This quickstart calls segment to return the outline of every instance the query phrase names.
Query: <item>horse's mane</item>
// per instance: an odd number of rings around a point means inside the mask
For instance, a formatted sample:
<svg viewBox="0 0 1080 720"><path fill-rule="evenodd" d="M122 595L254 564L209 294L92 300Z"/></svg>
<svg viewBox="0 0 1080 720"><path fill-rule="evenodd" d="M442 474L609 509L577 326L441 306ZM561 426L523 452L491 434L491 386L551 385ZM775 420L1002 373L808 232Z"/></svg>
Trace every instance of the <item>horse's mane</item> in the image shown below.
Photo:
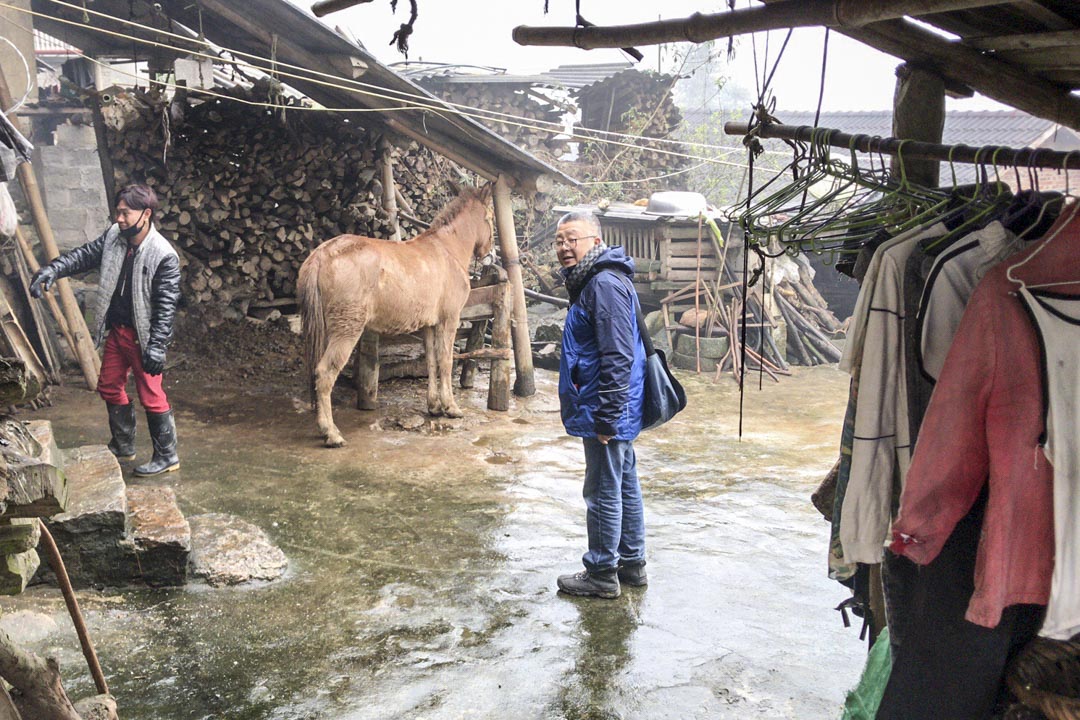
<svg viewBox="0 0 1080 720"><path fill-rule="evenodd" d="M479 190L466 186L462 186L457 196L442 209L438 213L431 222L427 232L433 232L438 230L451 224L458 214L463 211L466 205L471 202L479 199Z"/></svg>

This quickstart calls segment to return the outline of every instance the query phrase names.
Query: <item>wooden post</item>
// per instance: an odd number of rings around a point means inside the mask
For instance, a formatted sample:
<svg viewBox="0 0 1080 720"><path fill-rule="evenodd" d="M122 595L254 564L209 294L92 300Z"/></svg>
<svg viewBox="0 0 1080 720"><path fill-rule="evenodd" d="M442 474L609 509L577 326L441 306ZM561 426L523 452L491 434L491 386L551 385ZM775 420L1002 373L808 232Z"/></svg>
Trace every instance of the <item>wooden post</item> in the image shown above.
<svg viewBox="0 0 1080 720"><path fill-rule="evenodd" d="M357 409L364 410L376 410L378 406L377 402L379 375L379 334L371 331L364 331L358 343L354 358L354 382L357 392Z"/></svg>
<svg viewBox="0 0 1080 720"><path fill-rule="evenodd" d="M942 78L927 71L903 64L896 69L897 81L894 96L893 121L893 137L935 143L941 143L945 118L945 86ZM910 158L903 158L905 173L909 182L926 187L938 187L940 162L930 160L914 160ZM892 157L892 170L899 176L901 159L899 155Z"/></svg>
<svg viewBox="0 0 1080 720"><path fill-rule="evenodd" d="M103 114L100 93L94 93L90 99L92 114L92 120L97 143L97 149L107 200L111 205L115 200L115 173L108 142L108 135Z"/></svg>
<svg viewBox="0 0 1080 720"><path fill-rule="evenodd" d="M509 183L505 175L500 175L496 181L493 195L496 221L499 237L503 265L507 273L513 300L513 322L512 333L516 375L513 391L518 397L529 397L536 393L532 357L531 340L528 323L519 253L513 218Z"/></svg>
<svg viewBox="0 0 1080 720"><path fill-rule="evenodd" d="M504 282L500 284L502 291L495 295L492 331L492 345L494 349L508 350L512 344L512 312L514 296L510 282ZM487 409L499 411L508 411L510 406L510 360L506 359L493 359L491 365Z"/></svg>
<svg viewBox="0 0 1080 720"><path fill-rule="evenodd" d="M464 352L469 353L481 349L483 346L487 324L486 320L472 321ZM470 388L474 387L478 361L471 359L462 360L460 379L460 388Z"/></svg>
<svg viewBox="0 0 1080 720"><path fill-rule="evenodd" d="M67 279L63 278L56 282L61 307L66 318L75 344L76 355L89 388L96 389L100 363L83 316ZM29 163L19 163L17 173L24 195L30 208L36 231L49 261L55 259L59 254L33 169ZM0 106L11 107L13 102L2 69L0 69ZM7 115L14 123L17 119L12 112Z"/></svg>
<svg viewBox="0 0 1080 720"><path fill-rule="evenodd" d="M392 146L384 136L379 142L380 159L383 191L382 204L387 216L387 221L392 229L391 240L398 241L402 239L398 218L398 207L396 197L396 188L393 171Z"/></svg>

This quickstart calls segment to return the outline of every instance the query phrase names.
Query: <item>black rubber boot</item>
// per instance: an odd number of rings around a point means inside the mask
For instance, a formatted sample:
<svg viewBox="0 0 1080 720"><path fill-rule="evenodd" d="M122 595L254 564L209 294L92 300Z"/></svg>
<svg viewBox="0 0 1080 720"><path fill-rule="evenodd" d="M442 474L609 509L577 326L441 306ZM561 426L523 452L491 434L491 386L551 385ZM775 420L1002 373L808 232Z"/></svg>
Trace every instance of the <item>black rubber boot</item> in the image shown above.
<svg viewBox="0 0 1080 720"><path fill-rule="evenodd" d="M612 569L593 573L586 570L575 574L559 576L557 583L559 590L568 594L577 596L613 599L620 596L621 591L616 569Z"/></svg>
<svg viewBox="0 0 1080 720"><path fill-rule="evenodd" d="M643 587L648 584L647 575L645 569L645 561L631 564L620 564L617 571L617 575L620 582L623 585L634 587Z"/></svg>
<svg viewBox="0 0 1080 720"><path fill-rule="evenodd" d="M134 475L145 477L178 470L180 466L177 454L177 441L175 424L172 411L170 410L163 413L146 413L154 451L151 461L135 468Z"/></svg>
<svg viewBox="0 0 1080 720"><path fill-rule="evenodd" d="M135 444L136 426L136 419L134 407L131 403L121 405L107 404L108 415L111 439L107 447L119 461L125 462L134 460L136 456Z"/></svg>

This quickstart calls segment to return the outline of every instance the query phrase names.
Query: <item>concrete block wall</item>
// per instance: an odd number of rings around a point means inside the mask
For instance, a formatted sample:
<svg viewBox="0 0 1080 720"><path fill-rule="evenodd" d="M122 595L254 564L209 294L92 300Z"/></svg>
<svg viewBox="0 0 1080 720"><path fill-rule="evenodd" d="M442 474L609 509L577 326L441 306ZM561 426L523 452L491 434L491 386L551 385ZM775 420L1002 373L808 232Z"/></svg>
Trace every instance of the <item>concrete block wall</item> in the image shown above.
<svg viewBox="0 0 1080 720"><path fill-rule="evenodd" d="M40 147L44 192L48 215L59 250L64 252L97 238L110 225L110 202L106 195L97 147L96 136L92 126L64 124L58 126L55 132L53 145Z"/></svg>

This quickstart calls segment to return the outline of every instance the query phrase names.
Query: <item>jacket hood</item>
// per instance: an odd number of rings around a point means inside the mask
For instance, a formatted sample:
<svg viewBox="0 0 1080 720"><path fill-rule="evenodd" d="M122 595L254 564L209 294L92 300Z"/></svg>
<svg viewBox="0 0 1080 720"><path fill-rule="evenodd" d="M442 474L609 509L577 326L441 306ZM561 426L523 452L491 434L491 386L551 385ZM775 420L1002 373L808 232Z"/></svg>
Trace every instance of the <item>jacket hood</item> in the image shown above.
<svg viewBox="0 0 1080 720"><path fill-rule="evenodd" d="M590 277L602 270L615 270L632 277L635 271L635 265L633 259L627 255L622 247L615 246L603 251L595 263L590 273Z"/></svg>

